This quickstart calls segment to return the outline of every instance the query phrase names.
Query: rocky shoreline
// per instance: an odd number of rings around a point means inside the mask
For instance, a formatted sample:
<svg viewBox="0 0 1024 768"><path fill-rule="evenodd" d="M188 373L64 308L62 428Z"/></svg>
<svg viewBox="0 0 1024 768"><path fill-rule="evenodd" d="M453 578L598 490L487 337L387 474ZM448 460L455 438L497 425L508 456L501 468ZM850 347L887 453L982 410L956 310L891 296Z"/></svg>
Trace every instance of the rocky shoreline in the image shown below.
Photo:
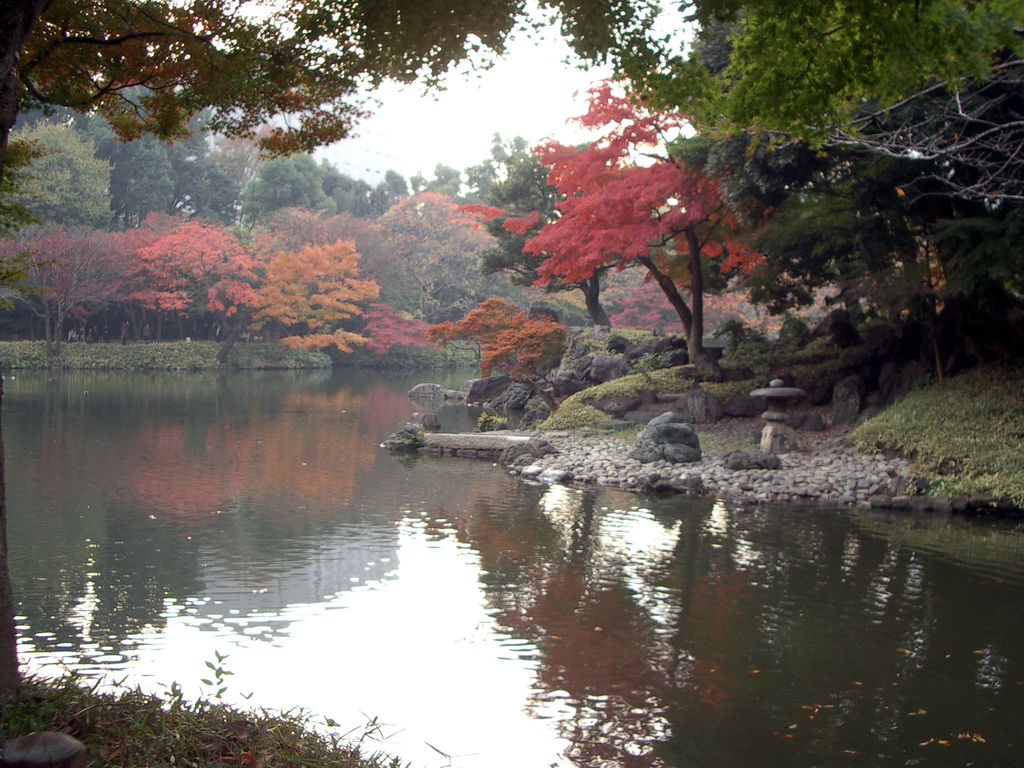
<svg viewBox="0 0 1024 768"><path fill-rule="evenodd" d="M703 459L691 464L675 464L665 461L643 463L628 457L630 442L615 434L583 433L537 433L557 450L541 457L523 455L511 462L510 471L522 477L547 483L607 485L634 492L715 494L739 503L797 502L808 501L845 506L905 507L939 511L953 509L953 500L936 497L915 497L904 495L910 484L906 460L866 455L844 444L841 435L821 435L799 450L779 455L779 469L730 469L725 462L736 450L757 451L753 441L740 441L718 434L702 441Z"/></svg>

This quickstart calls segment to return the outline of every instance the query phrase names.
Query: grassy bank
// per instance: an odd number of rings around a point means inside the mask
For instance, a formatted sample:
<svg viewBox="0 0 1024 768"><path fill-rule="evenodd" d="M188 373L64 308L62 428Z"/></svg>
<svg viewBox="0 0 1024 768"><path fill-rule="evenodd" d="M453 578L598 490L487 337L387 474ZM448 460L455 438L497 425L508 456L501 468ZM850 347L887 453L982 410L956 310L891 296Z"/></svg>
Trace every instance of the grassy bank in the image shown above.
<svg viewBox="0 0 1024 768"><path fill-rule="evenodd" d="M278 768L399 768L399 760L377 752L365 754L359 742L312 730L313 720L301 713L272 713L264 711L241 711L222 704L184 701L175 687L164 700L125 688L109 694L80 678L66 677L54 680L27 678L21 691L0 698L2 738L10 739L38 731L63 731L87 745L93 764L113 768L145 768L149 766L196 768L203 766L274 766ZM371 723L363 737L374 735Z"/></svg>
<svg viewBox="0 0 1024 768"><path fill-rule="evenodd" d="M217 364L218 343L205 341L177 341L122 344L110 343L89 344L79 343L61 344L61 355L55 358L48 357L43 341L20 341L16 342L0 342L0 370L34 369L119 370L200 370L224 367L232 369L321 369L338 365L396 370L427 369L443 369L473 366L477 363L476 351L463 345L451 345L445 349L429 349L406 347L394 347L382 356L358 348L350 354L330 353L324 351L292 349L280 343L239 343L233 347L224 366Z"/></svg>
<svg viewBox="0 0 1024 768"><path fill-rule="evenodd" d="M912 459L914 475L928 484L928 493L985 497L1011 501L1016 507L1024 507L1024 368L989 366L970 371L914 391L851 433L848 439L861 450L891 452Z"/></svg>
<svg viewBox="0 0 1024 768"><path fill-rule="evenodd" d="M156 342L121 345L112 343L88 344L81 343L61 344L61 354L55 358L48 357L43 341L19 341L15 342L0 342L0 368L7 370L30 369L177 370L200 370L220 367L216 359L220 344L214 342ZM281 344L267 343L235 344L228 357L226 367L240 369L330 368L332 364L330 357L319 351L293 350Z"/></svg>

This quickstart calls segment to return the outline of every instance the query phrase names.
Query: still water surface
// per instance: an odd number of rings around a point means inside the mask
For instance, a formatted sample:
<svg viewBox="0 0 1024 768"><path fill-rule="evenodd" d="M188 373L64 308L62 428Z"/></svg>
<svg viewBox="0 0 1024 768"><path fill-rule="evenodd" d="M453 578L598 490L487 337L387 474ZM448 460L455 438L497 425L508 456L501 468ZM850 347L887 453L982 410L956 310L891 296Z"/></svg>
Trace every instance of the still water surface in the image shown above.
<svg viewBox="0 0 1024 768"><path fill-rule="evenodd" d="M1024 764L1024 534L1019 527L800 507L736 508L712 499L645 499L614 491L528 485L484 461L401 458L377 448L417 408L404 394L412 384L438 374L400 378L340 370L314 373L20 374L5 383L4 408L11 564L19 608L20 655L28 669L56 675L63 668L121 679L159 693L177 680L191 696L210 692L206 663L225 653L229 701L278 709L298 707L358 732L373 717L388 739L381 747L416 767L542 768L546 766L1007 766ZM472 422L463 407L440 411L445 428L466 429Z"/></svg>

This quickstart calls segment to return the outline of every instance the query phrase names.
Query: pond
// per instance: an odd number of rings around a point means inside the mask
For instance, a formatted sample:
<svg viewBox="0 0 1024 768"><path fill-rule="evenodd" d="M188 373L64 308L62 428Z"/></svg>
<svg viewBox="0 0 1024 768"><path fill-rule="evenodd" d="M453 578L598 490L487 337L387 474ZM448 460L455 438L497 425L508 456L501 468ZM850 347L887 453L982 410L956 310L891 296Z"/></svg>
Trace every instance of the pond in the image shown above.
<svg viewBox="0 0 1024 768"><path fill-rule="evenodd" d="M1024 533L1016 524L798 507L735 507L714 498L642 498L609 489L528 485L487 461L393 456L377 446L416 409L405 391L436 374L403 377L339 370L289 373L19 373L5 382L4 411L11 565L18 607L19 650L25 668L48 675L71 669L165 694L175 681L191 696L217 693L207 661L226 670L224 700L247 706L305 710L321 725L330 720L417 768L585 766L1003 766L1024 764ZM441 408L445 429L471 428L465 407Z"/></svg>

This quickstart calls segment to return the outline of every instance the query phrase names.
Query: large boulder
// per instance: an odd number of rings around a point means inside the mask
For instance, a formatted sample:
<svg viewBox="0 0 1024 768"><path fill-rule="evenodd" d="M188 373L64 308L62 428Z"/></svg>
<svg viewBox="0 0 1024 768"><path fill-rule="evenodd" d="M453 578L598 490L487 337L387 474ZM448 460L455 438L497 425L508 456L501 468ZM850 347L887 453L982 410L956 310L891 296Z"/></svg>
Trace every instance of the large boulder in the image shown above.
<svg viewBox="0 0 1024 768"><path fill-rule="evenodd" d="M865 391L864 383L861 377L856 375L851 375L836 383L833 392L833 425L840 426L853 423L857 418L862 408Z"/></svg>
<svg viewBox="0 0 1024 768"><path fill-rule="evenodd" d="M667 367L675 367L689 364L689 354L687 348L671 348L661 354L660 361Z"/></svg>
<svg viewBox="0 0 1024 768"><path fill-rule="evenodd" d="M389 451L396 453L408 453L415 452L424 445L423 431L412 425L408 425L401 430L389 436L381 443L381 447Z"/></svg>
<svg viewBox="0 0 1024 768"><path fill-rule="evenodd" d="M649 355L655 355L663 351L667 347L663 339L650 338L652 339L646 339L630 346L623 351L623 357L629 362L635 362Z"/></svg>
<svg viewBox="0 0 1024 768"><path fill-rule="evenodd" d="M725 415L736 418L748 418L758 416L766 410L766 401L762 398L758 398L742 395L732 395L722 406Z"/></svg>
<svg viewBox="0 0 1024 768"><path fill-rule="evenodd" d="M521 411L525 409L533 391L527 384L516 382L509 386L495 398L487 403L487 407L497 412L507 414L512 411Z"/></svg>
<svg viewBox="0 0 1024 768"><path fill-rule="evenodd" d="M501 374L481 379L471 379L464 382L460 389L465 395L466 402L471 405L480 404L493 399L511 385L511 379L506 375Z"/></svg>
<svg viewBox="0 0 1024 768"><path fill-rule="evenodd" d="M631 342L625 337L615 334L608 336L606 343L606 346L609 351L621 354L629 347Z"/></svg>
<svg viewBox="0 0 1024 768"><path fill-rule="evenodd" d="M730 451L723 456L723 465L728 469L735 471L755 469L776 470L781 468L781 460L777 455L760 451L755 452L737 451Z"/></svg>
<svg viewBox="0 0 1024 768"><path fill-rule="evenodd" d="M439 384L431 383L419 383L409 390L408 395L410 398L423 399L432 399L444 397L445 391Z"/></svg>
<svg viewBox="0 0 1024 768"><path fill-rule="evenodd" d="M557 449L548 441L542 438L531 438L530 440L517 443L509 446L502 451L498 462L504 466L511 466L517 464L531 463L535 460L547 455L557 453Z"/></svg>
<svg viewBox="0 0 1024 768"><path fill-rule="evenodd" d="M630 373L630 366L622 357L602 354L594 354L581 359L573 367L573 372L586 381L591 381L597 383L604 383L621 377Z"/></svg>
<svg viewBox="0 0 1024 768"><path fill-rule="evenodd" d="M617 397L607 398L593 402L591 405L597 409L616 418L622 418L626 413L639 407L643 403L640 397L629 397L623 396Z"/></svg>
<svg viewBox="0 0 1024 768"><path fill-rule="evenodd" d="M407 426L416 429L422 429L425 431L440 431L441 426L439 418L435 413L423 413L415 412L408 417Z"/></svg>
<svg viewBox="0 0 1024 768"><path fill-rule="evenodd" d="M701 460L702 456L698 437L692 426L681 419L676 413L668 412L654 418L637 437L634 448L630 452L630 457L643 463L665 460L675 463L693 463Z"/></svg>
<svg viewBox="0 0 1024 768"><path fill-rule="evenodd" d="M684 421L693 424L707 424L716 422L724 416L724 409L718 397L697 386L695 386L674 401L672 405L672 410L678 413Z"/></svg>
<svg viewBox="0 0 1024 768"><path fill-rule="evenodd" d="M557 397L567 397L586 388L586 384L574 373L560 373L551 379L552 388Z"/></svg>
<svg viewBox="0 0 1024 768"><path fill-rule="evenodd" d="M856 328L849 312L845 309L838 308L833 310L827 315L812 329L801 338L801 346L805 345L815 338L822 336L829 336L834 344L841 348L852 347L862 343L862 338Z"/></svg>

